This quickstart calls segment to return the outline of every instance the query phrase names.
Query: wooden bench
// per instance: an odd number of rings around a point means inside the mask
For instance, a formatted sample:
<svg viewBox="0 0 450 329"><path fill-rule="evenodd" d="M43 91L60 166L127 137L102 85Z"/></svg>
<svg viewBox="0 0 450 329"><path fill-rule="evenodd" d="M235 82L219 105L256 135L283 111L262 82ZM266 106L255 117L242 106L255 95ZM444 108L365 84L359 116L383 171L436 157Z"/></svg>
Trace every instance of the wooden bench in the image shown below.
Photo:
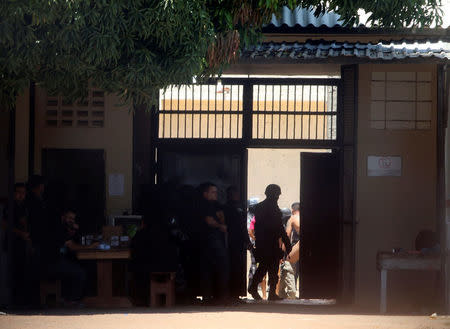
<svg viewBox="0 0 450 329"><path fill-rule="evenodd" d="M47 297L50 295L55 295L55 301L57 305L61 298L61 281L59 280L44 279L40 281L40 301L41 305L46 305L47 303Z"/></svg>

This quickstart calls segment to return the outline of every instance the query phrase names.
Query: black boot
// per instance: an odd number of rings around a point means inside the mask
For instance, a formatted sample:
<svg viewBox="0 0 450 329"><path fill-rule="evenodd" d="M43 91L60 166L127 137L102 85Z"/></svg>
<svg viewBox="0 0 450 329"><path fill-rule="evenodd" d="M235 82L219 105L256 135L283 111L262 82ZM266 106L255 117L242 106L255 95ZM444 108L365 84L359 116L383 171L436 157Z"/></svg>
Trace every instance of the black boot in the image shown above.
<svg viewBox="0 0 450 329"><path fill-rule="evenodd" d="M262 300L262 298L259 294L257 288L257 284L252 284L256 281L253 281L251 285L249 286L248 291L254 299L255 300Z"/></svg>

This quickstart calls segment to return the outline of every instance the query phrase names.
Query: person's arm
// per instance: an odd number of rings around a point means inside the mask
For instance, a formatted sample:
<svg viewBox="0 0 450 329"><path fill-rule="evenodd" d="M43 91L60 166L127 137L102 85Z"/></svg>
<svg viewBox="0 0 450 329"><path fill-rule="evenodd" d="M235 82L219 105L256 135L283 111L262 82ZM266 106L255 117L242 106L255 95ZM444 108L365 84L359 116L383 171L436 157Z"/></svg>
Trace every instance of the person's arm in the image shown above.
<svg viewBox="0 0 450 329"><path fill-rule="evenodd" d="M30 238L30 233L19 229L17 227L13 227L12 232L22 239L26 241L31 241ZM2 220L2 230L6 231L7 227L8 227L8 223L6 220Z"/></svg>
<svg viewBox="0 0 450 329"><path fill-rule="evenodd" d="M254 240L255 240L255 238L254 229L249 228L248 231L249 236Z"/></svg>
<svg viewBox="0 0 450 329"><path fill-rule="evenodd" d="M227 226L218 222L211 216L206 216L205 219L205 223L206 221L207 225L213 228L217 228L224 232L228 231L227 230Z"/></svg>
<svg viewBox="0 0 450 329"><path fill-rule="evenodd" d="M224 224L225 226L225 219L224 212L221 210L220 210L216 212L216 215L219 220L220 225L221 224Z"/></svg>
<svg viewBox="0 0 450 329"><path fill-rule="evenodd" d="M287 234L286 233L282 224L280 226L280 232L281 238L285 248L286 253L288 254L291 252L292 248L290 241Z"/></svg>
<svg viewBox="0 0 450 329"><path fill-rule="evenodd" d="M13 233L17 235L22 239L26 241L31 241L30 238L30 233L25 231L20 230L16 228L13 228Z"/></svg>
<svg viewBox="0 0 450 329"><path fill-rule="evenodd" d="M81 250L91 249L95 249L99 246L99 242L92 243L92 244L88 246L86 245L82 245L78 243L73 240L68 240L65 242L65 246L70 249L70 250L75 252Z"/></svg>
<svg viewBox="0 0 450 329"><path fill-rule="evenodd" d="M292 233L292 217L290 217L286 225L286 233L288 237L290 237Z"/></svg>
<svg viewBox="0 0 450 329"><path fill-rule="evenodd" d="M241 236L241 238L245 246L248 248L251 244L248 232L246 226L246 217L247 216L243 215L239 218L241 219L239 223L239 232Z"/></svg>

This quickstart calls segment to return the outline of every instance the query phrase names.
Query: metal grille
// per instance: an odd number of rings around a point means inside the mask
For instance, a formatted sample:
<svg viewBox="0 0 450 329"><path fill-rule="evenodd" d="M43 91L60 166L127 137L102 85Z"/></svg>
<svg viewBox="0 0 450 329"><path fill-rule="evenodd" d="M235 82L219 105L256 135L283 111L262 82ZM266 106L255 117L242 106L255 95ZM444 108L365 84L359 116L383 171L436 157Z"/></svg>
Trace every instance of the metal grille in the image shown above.
<svg viewBox="0 0 450 329"><path fill-rule="evenodd" d="M276 139L299 140L336 140L337 136L337 85L319 85L299 84L293 85L261 84L253 85L252 139Z"/></svg>
<svg viewBox="0 0 450 329"><path fill-rule="evenodd" d="M90 90L87 99L72 102L68 100L63 96L59 95L57 96L47 95L45 113L45 122L47 127L85 127L100 128L104 127L105 115L105 95L104 91L98 90Z"/></svg>
<svg viewBox="0 0 450 329"><path fill-rule="evenodd" d="M189 85L173 86L160 91L159 123L158 138L174 138L195 139L199 138L220 139L235 139L242 138L243 116L243 85L222 85Z"/></svg>

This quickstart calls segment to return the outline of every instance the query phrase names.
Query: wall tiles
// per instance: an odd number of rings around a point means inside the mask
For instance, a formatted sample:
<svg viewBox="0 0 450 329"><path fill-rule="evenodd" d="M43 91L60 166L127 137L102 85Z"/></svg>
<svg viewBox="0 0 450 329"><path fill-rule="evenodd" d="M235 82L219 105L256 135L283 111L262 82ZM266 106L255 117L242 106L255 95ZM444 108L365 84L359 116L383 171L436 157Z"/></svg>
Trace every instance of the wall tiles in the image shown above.
<svg viewBox="0 0 450 329"><path fill-rule="evenodd" d="M432 76L431 72L372 72L371 89L370 127L374 129L408 130L423 129L431 129L432 109L432 88L431 84Z"/></svg>

